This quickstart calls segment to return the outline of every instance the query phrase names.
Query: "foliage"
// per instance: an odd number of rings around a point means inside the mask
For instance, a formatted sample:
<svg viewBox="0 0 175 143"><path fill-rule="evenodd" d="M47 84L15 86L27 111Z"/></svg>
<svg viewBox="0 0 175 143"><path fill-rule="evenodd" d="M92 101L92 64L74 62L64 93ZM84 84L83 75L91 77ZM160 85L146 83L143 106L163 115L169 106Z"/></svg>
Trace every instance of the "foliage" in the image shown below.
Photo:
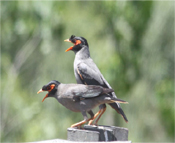
<svg viewBox="0 0 175 143"><path fill-rule="evenodd" d="M66 109L53 99L48 99L41 103L42 98L45 94L39 95L35 94L43 85L54 79L64 83L76 83L73 71L73 66L74 52L64 52L70 45L63 40L69 38L72 34L84 37L89 41L91 56L107 80L112 86L119 98L128 101L129 105L122 105L123 108L129 120L127 124L124 121L115 111L108 106L107 110L101 119L99 123L106 125L115 125L125 127L129 129L129 140L140 142L173 142L174 138L174 83L173 79L174 75L174 54L173 50L174 44L174 11L173 2L159 1L146 1L142 2L136 1L52 1L3 1L1 4L1 108L1 138L2 142L25 142L58 138L62 138L66 139L66 129L72 124L83 119L81 113L74 113Z"/></svg>

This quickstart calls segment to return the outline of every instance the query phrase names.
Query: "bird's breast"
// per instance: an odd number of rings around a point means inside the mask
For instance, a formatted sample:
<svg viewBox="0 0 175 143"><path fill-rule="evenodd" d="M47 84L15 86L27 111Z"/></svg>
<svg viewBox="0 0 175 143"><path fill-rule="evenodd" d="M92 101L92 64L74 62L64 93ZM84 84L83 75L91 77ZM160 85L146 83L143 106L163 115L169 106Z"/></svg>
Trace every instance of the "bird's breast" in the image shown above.
<svg viewBox="0 0 175 143"><path fill-rule="evenodd" d="M57 98L58 102L68 109L75 112L80 112L79 108L77 108L76 104L77 103L73 101L73 99L69 98L71 99L67 98Z"/></svg>

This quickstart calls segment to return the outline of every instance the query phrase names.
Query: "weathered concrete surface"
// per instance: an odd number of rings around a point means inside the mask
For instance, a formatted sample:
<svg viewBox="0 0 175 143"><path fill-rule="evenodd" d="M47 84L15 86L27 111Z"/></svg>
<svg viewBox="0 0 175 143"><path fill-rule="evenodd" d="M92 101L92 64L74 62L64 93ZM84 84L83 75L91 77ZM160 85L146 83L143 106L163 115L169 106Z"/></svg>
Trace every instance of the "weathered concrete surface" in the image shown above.
<svg viewBox="0 0 175 143"><path fill-rule="evenodd" d="M113 134L113 130L109 128L104 128L103 126L99 127L101 126L92 126L86 125L84 126L85 130L88 130L95 131L99 132L99 141L115 141L114 135Z"/></svg>
<svg viewBox="0 0 175 143"><path fill-rule="evenodd" d="M86 130L82 129L68 128L67 131L68 131L67 136L67 140L72 141L84 141L82 142L87 141L99 141L99 132L95 131Z"/></svg>
<svg viewBox="0 0 175 143"><path fill-rule="evenodd" d="M111 126L92 126L86 125L85 124L84 129L82 129L68 128L68 135L67 139L71 141L128 141L128 129L119 127Z"/></svg>

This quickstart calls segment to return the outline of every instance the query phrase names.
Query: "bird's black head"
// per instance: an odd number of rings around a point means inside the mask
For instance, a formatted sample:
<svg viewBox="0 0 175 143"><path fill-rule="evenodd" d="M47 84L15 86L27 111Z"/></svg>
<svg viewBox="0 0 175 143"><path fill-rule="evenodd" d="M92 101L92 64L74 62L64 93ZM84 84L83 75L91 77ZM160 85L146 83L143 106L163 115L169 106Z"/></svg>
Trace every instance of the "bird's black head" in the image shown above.
<svg viewBox="0 0 175 143"><path fill-rule="evenodd" d="M75 51L75 52L78 51L84 46L88 47L88 44L86 39L82 37L77 37L74 35L73 35L68 39L64 40L64 41L73 43L75 45L73 46L72 46L66 50L66 52L70 50Z"/></svg>
<svg viewBox="0 0 175 143"><path fill-rule="evenodd" d="M47 84L42 87L42 89L40 89L37 93L37 94L44 91L48 91L48 92L45 97L43 98L42 102L46 99L44 98L50 97L51 97L56 93L58 86L58 85L61 83L55 80L50 81L48 84Z"/></svg>

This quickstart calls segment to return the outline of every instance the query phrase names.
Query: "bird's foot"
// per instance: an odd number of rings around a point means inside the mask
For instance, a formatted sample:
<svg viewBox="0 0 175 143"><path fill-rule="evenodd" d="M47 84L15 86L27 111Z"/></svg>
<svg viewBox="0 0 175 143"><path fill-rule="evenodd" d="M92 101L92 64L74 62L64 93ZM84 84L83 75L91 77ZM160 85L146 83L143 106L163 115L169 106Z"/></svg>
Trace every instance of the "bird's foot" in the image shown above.
<svg viewBox="0 0 175 143"><path fill-rule="evenodd" d="M97 122L96 122L92 125L94 126L98 126Z"/></svg>
<svg viewBox="0 0 175 143"><path fill-rule="evenodd" d="M71 128L76 128L78 129L82 126L80 125L71 125Z"/></svg>
<svg viewBox="0 0 175 143"><path fill-rule="evenodd" d="M86 123L87 121L88 120L84 120L82 121L81 121L72 125L71 124L71 128L78 127Z"/></svg>
<svg viewBox="0 0 175 143"><path fill-rule="evenodd" d="M77 123L76 123L72 125L71 124L71 128L81 129L85 129L82 127L83 124L87 122L88 121L82 121Z"/></svg>
<svg viewBox="0 0 175 143"><path fill-rule="evenodd" d="M92 126L98 126L98 124L94 124L96 123L92 124L90 125Z"/></svg>
<svg viewBox="0 0 175 143"><path fill-rule="evenodd" d="M93 123L93 119L92 121L89 121L88 125L97 126L98 126L97 122Z"/></svg>

